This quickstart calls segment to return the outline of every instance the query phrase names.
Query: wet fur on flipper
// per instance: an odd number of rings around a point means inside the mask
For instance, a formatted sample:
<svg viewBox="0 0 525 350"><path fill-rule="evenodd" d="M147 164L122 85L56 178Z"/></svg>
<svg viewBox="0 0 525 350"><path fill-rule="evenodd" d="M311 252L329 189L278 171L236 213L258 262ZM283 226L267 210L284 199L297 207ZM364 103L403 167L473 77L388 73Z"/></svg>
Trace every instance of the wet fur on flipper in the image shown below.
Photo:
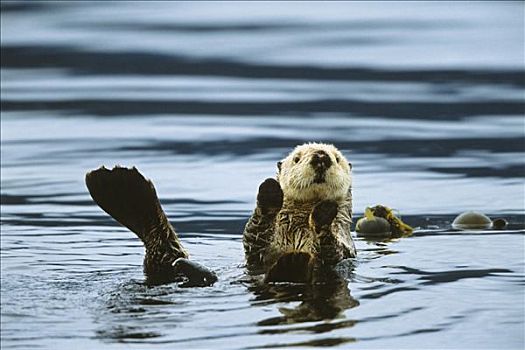
<svg viewBox="0 0 525 350"><path fill-rule="evenodd" d="M144 260L144 271L146 275L148 284L159 284L180 281L185 272L190 272L186 277L196 285L203 285L202 276L208 276L204 280L209 285L217 281L214 273L201 266L192 269L191 264L185 264L186 268L182 269L172 266L176 260L182 258L186 259L190 256L183 247L174 229L166 217L156 193L153 183L145 178L135 167L131 168L117 166L110 170L104 167L97 169L86 174L86 185L94 201L107 213L117 221L132 231L141 239L144 244L146 252ZM200 271L203 273L197 273L193 271ZM209 271L206 275L203 271Z"/></svg>
<svg viewBox="0 0 525 350"><path fill-rule="evenodd" d="M142 176L135 167L131 168L117 166L110 170L104 167L97 169L86 174L86 184L90 194L95 202L107 213L117 221L132 231L146 244L152 237L148 235L150 227L156 221L160 223L167 220L161 207L153 183ZM181 252L183 256L187 257L187 254Z"/></svg>

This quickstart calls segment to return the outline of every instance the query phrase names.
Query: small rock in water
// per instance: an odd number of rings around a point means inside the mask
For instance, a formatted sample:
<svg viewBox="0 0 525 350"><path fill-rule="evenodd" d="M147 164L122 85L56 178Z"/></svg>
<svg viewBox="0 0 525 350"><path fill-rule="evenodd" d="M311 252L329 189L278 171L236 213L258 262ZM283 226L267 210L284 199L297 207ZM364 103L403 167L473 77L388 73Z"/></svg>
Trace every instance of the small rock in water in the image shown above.
<svg viewBox="0 0 525 350"><path fill-rule="evenodd" d="M456 217L452 223L452 227L455 229L464 230L488 229L492 227L492 223L491 219L487 216L485 214L473 211L468 211L460 214Z"/></svg>
<svg viewBox="0 0 525 350"><path fill-rule="evenodd" d="M493 229L501 230L505 228L507 225L508 224L506 220L502 218L498 218L492 221L492 225Z"/></svg>
<svg viewBox="0 0 525 350"><path fill-rule="evenodd" d="M390 223L385 219L380 217L376 217L370 218L364 217L359 219L356 225L356 232L364 235L385 236L391 236L391 230Z"/></svg>

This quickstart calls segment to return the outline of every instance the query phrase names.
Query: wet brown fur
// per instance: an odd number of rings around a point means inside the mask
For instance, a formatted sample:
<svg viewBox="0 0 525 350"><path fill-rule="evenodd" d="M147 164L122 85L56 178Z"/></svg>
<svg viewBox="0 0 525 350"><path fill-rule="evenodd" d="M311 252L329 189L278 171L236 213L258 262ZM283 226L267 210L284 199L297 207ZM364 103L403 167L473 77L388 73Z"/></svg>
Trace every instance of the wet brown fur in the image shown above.
<svg viewBox="0 0 525 350"><path fill-rule="evenodd" d="M266 281L310 282L316 280L318 275L316 272L327 266L333 266L343 259L355 257L355 249L350 234L352 214L351 180L350 169L341 153L334 146L321 144L309 144L298 147L283 161L277 177L278 182L269 178L261 185L258 197L257 205L245 228L243 240L248 267L252 270L266 272ZM326 184L316 185L309 181L314 175L309 168L309 157L320 149L330 153L333 163L333 167L328 174ZM278 193L279 186L282 190L282 198L279 202ZM297 161L298 153L307 159ZM267 194L269 187L271 192Z"/></svg>
<svg viewBox="0 0 525 350"><path fill-rule="evenodd" d="M116 166L111 170L102 167L87 174L85 180L89 191L93 199L100 207L117 221L128 228L140 238L144 244L146 252L144 260L144 270L149 282L154 284L169 282L177 279L177 274L172 265L178 258L188 258L188 254L183 247L174 229L168 220L159 202L153 183L142 176L135 167L130 169Z"/></svg>

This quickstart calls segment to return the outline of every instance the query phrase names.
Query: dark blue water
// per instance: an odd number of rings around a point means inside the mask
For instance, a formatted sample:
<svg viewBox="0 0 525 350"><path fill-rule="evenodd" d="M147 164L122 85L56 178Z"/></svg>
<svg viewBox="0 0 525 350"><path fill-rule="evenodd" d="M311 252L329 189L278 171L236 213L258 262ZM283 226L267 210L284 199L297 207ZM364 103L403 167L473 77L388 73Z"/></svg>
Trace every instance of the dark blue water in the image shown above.
<svg viewBox="0 0 525 350"><path fill-rule="evenodd" d="M522 349L524 345L525 305L525 164L524 4L519 2L442 3L302 2L287 3L143 2L1 2L1 348L85 349L102 348L239 349L296 347L379 348ZM244 270L241 232L254 204L257 187L262 180L275 174L275 165L293 146L308 141L334 142L354 165L354 210L359 218L366 206L381 203L397 209L408 223L418 228L412 237L384 242L356 239L358 254L349 282L331 286L263 286L250 279ZM135 236L108 217L91 200L83 183L84 172L102 165L135 165L155 183L164 207L193 259L217 270L221 280L211 288L182 289L175 284L146 288L142 271L143 247ZM494 217L505 217L511 224L503 231L452 231L449 223L464 210L477 210Z"/></svg>

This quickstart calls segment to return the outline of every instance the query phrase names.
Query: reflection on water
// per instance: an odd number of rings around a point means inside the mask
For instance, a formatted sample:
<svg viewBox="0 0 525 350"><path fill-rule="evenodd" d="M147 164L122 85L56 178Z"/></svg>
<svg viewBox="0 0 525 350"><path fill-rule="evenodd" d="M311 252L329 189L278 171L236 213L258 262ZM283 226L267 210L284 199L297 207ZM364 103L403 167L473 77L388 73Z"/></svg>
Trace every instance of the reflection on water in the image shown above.
<svg viewBox="0 0 525 350"><path fill-rule="evenodd" d="M524 46L522 2L433 3L337 2L332 3L86 2L1 2L1 348L166 348L233 349L298 347L379 348L487 348L518 349L524 347L525 229ZM305 140L335 143L353 164L354 211L359 218L365 207L381 203L397 210L416 231L411 237L389 240L356 239L358 257L339 271L345 276L320 285L266 284L245 272L240 234L254 204L258 183L275 173L276 162ZM83 182L85 172L103 165L135 165L155 183L163 206L193 259L216 270L221 279L211 288L181 288L175 284L147 287L142 272L143 247L133 234L119 226L91 201ZM454 231L449 227L456 214L472 209L509 220L509 227L500 231Z"/></svg>
<svg viewBox="0 0 525 350"><path fill-rule="evenodd" d="M358 301L352 298L349 291L346 280L342 279L320 285L303 285L291 286L269 285L259 285L258 288L249 288L256 296L255 301L258 306L260 302L271 298L273 302L300 302L300 304L292 308L280 307L279 312L283 315L278 317L273 317L259 321L257 325L266 326L272 326L286 324L327 320L331 320L340 315L342 311L359 305ZM283 330L278 330L274 332L279 334ZM269 330L262 333L273 333Z"/></svg>

